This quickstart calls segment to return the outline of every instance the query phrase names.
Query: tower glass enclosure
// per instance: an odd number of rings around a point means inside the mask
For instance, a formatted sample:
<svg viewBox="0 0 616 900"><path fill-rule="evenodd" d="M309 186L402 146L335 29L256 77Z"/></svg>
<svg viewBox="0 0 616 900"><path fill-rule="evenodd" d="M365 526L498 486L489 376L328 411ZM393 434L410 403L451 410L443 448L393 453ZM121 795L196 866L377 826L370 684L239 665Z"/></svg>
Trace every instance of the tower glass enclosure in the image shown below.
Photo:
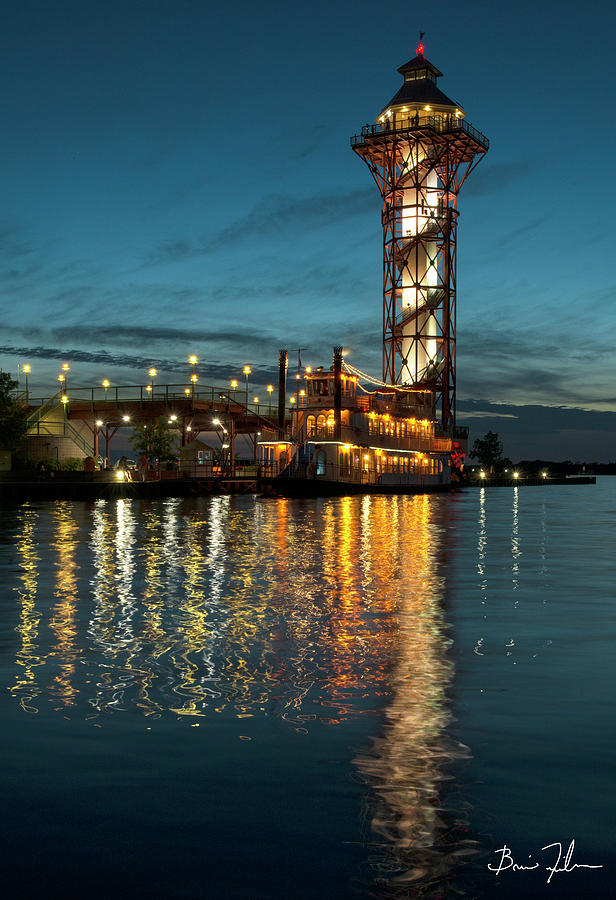
<svg viewBox="0 0 616 900"><path fill-rule="evenodd" d="M456 376L457 200L461 185L489 149L489 140L466 121L464 110L445 95L435 84L442 73L424 57L421 44L415 57L398 69L405 81L374 124L367 125L350 139L353 150L366 161L382 197L383 252L383 382L433 390L442 425L447 428L455 424Z"/></svg>

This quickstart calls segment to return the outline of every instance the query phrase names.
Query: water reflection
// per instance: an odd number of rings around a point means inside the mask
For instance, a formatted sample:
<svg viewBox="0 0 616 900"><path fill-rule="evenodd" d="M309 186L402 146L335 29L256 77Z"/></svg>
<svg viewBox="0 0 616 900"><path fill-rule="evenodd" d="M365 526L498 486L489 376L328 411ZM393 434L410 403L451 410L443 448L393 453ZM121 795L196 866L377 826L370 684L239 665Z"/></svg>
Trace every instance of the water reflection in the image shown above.
<svg viewBox="0 0 616 900"><path fill-rule="evenodd" d="M49 686L49 693L59 701L59 708L73 706L78 689L74 686L75 663L80 653L77 644L77 635L76 614L78 599L77 577L78 573L77 553L78 527L71 513L70 503L60 502L54 506L53 537L51 545L56 573L54 596L55 602L51 609L49 626L55 638L48 655L50 661L57 660L57 672Z"/></svg>
<svg viewBox="0 0 616 900"><path fill-rule="evenodd" d="M17 529L19 536L16 548L17 560L19 568L15 590L19 601L19 624L15 627L19 637L15 658L15 679L9 690L25 712L34 713L39 712L35 702L41 691L37 682L36 668L45 664L38 654L38 647L40 614L37 610L36 605L40 559L37 552L37 541L36 528L38 517L36 511L24 504L18 516Z"/></svg>
<svg viewBox="0 0 616 900"><path fill-rule="evenodd" d="M99 727L118 714L144 717L152 727L161 716L194 725L210 717L227 716L248 738L265 715L302 735L316 728L339 729L358 717L379 715L383 724L368 753L356 756L356 770L372 789L366 812L382 896L445 877L466 847L444 807L443 789L449 762L465 752L445 738L449 718L447 692L452 676L444 614L445 586L440 567L449 497L345 498L307 502L220 497L198 500L96 502L89 506L58 502L42 512L53 536L40 552L54 562L51 568L37 554L38 513L24 507L16 538L20 568L15 593L19 603L18 643L14 655L16 677L11 692L23 709L33 711L44 693L53 709L76 715ZM485 552L485 508L480 534L480 555Z"/></svg>
<svg viewBox="0 0 616 900"><path fill-rule="evenodd" d="M443 551L441 540L443 523L440 518L448 508L428 497L418 497L410 504L401 499L396 504L399 533L411 536L412 552L406 554L403 543L384 538L374 562L383 559L385 572L393 574L399 586L392 666L389 676L390 698L385 710L383 732L374 742L371 754L359 756L355 762L374 788L376 803L372 818L372 830L385 840L376 847L374 864L380 871L375 895L381 897L407 897L411 889L414 896L443 896L447 875L473 848L465 832L465 824L460 815L446 810L443 788L450 775L450 762L467 755L467 749L448 738L445 729L450 720L447 692L454 671L447 654L449 644L444 616L445 582L439 571L439 558ZM382 588L392 588L386 580Z"/></svg>
<svg viewBox="0 0 616 900"><path fill-rule="evenodd" d="M519 586L520 564L519 560L522 554L520 546L519 523L519 487L515 486L513 490L512 517L511 552L512 558L512 584L513 590L518 590ZM518 601L516 597L516 605Z"/></svg>

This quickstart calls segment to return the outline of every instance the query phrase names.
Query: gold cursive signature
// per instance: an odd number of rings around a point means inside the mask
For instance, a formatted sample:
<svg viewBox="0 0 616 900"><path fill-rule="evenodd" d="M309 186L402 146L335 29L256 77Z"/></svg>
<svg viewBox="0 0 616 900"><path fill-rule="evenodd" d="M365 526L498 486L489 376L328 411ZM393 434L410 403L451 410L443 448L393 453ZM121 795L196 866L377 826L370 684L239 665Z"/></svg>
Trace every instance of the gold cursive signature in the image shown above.
<svg viewBox="0 0 616 900"><path fill-rule="evenodd" d="M546 883L550 883L554 874L570 872L577 868L592 869L603 868L603 865L594 865L571 862L575 848L575 839L572 839L563 858L563 845L559 842L554 842L542 847L540 851L546 851L557 847L557 858L553 865L547 865L544 869L549 873ZM533 861L526 864L519 863L514 860L511 849L506 845L493 852L501 855L496 866L488 864L488 869L498 875L505 870L518 871L530 871L540 868L541 862L532 859L532 854L528 854L528 859Z"/></svg>

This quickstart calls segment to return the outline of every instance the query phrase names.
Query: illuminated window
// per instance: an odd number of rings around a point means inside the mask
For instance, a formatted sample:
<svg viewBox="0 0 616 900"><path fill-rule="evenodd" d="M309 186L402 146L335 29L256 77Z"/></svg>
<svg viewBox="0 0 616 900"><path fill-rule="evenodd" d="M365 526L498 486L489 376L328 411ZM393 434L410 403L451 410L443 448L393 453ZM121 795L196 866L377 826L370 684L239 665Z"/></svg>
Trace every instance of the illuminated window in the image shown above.
<svg viewBox="0 0 616 900"><path fill-rule="evenodd" d="M417 80L428 80L435 83L436 77L429 69L423 69L418 69L406 72L404 73L405 82L411 82Z"/></svg>

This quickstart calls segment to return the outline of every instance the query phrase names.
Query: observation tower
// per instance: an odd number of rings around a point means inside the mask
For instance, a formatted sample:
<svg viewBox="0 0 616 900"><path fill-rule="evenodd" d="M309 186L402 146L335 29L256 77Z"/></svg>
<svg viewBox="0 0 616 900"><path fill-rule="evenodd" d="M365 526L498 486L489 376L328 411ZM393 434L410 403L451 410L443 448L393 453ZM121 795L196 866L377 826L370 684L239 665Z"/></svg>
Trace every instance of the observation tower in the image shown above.
<svg viewBox="0 0 616 900"><path fill-rule="evenodd" d="M401 87L379 115L376 123L366 125L350 139L352 148L367 164L382 197L383 255L383 382L434 391L435 410L440 409L440 422L445 429L455 424L456 394L456 326L458 194L463 183L489 149L489 140L466 121L464 108L444 94L436 84L443 73L424 57L424 45L420 43L414 57L398 69L404 79Z"/></svg>

